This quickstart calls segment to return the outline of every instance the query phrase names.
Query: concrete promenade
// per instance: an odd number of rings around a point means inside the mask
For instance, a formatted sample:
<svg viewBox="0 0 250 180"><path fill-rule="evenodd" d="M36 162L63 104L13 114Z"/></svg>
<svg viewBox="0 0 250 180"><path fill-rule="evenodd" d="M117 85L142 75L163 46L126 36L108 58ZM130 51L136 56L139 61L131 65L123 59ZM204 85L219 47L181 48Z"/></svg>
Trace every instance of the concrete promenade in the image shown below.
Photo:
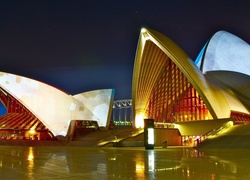
<svg viewBox="0 0 250 180"><path fill-rule="evenodd" d="M197 150L193 148L171 146L166 148L156 147L152 150L146 150L142 147L126 148L118 148L112 147L98 148L59 146L37 146L33 147L25 146L0 146L0 180L7 180L80 180L84 179L91 180L115 180L119 179L126 180L138 180L157 179L157 180L174 179L250 179L249 171L250 169L249 163L250 159L248 150L229 149L203 150Z"/></svg>
<svg viewBox="0 0 250 180"><path fill-rule="evenodd" d="M152 179L165 177L163 172L155 172L155 168L163 169L167 167L171 168L179 164L178 161L168 164L168 160L165 156L169 153L174 153L168 149L164 149L157 147L153 150L146 150L143 148L115 148L111 147L107 148L92 148L60 146L38 146L34 147L22 146L0 146L0 179L3 180L26 180L30 179L34 180L53 179L71 179L69 180L79 179Z"/></svg>

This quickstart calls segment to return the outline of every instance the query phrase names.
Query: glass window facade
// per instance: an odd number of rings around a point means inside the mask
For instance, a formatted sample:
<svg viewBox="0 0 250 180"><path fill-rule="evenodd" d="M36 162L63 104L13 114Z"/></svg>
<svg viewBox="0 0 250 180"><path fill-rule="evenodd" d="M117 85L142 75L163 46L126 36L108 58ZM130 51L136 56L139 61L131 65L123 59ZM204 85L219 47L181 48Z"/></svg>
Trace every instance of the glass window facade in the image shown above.
<svg viewBox="0 0 250 180"><path fill-rule="evenodd" d="M157 122L169 123L176 122L186 121L201 120L212 119L212 118L206 106L201 97L188 80L176 65L169 59L168 59L163 71L157 82L154 87L149 99L146 112L148 116L152 118Z"/></svg>

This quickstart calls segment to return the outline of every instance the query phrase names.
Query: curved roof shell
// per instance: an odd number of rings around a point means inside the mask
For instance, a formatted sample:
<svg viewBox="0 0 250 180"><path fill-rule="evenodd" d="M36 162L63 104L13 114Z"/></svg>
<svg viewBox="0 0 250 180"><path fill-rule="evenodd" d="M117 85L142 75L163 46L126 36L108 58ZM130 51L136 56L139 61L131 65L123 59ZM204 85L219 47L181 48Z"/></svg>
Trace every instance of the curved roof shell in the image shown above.
<svg viewBox="0 0 250 180"><path fill-rule="evenodd" d="M3 72L0 72L0 84L1 88L11 95L27 108L31 112L56 136L61 135L66 136L71 120L94 120L98 122L99 126L106 126L108 118L110 112L111 102L113 100L114 92L112 89L107 89L91 91L83 93L73 96L66 93L58 89L41 82L21 76ZM97 110L99 113L98 115Z"/></svg>
<svg viewBox="0 0 250 180"><path fill-rule="evenodd" d="M246 75L246 74L230 71L210 71L206 73L206 78L212 81L218 87L220 87L220 90L224 92L225 96L229 105L231 110L240 112L249 113L250 111L250 95L249 91L250 87L250 76Z"/></svg>
<svg viewBox="0 0 250 180"><path fill-rule="evenodd" d="M215 33L205 46L203 50L202 52L201 50L200 57L195 61L201 61L201 71L204 73L211 71L223 70L236 72L243 73L247 75L250 75L250 59L249 61L250 53L250 45L238 37L228 32L224 31L220 31L216 33Z"/></svg>
<svg viewBox="0 0 250 180"><path fill-rule="evenodd" d="M206 79L203 74L200 70L193 62L185 52L175 43L170 39L164 35L156 31L148 29L143 28L141 31L136 53L134 69L132 89L132 99L134 111L135 115L141 114L145 114L146 108L150 94L159 76L162 72L162 68L164 63L167 58L171 59L187 78L203 99L206 105L214 119L228 117L230 114L230 109L223 94L221 92L217 87L211 85Z"/></svg>

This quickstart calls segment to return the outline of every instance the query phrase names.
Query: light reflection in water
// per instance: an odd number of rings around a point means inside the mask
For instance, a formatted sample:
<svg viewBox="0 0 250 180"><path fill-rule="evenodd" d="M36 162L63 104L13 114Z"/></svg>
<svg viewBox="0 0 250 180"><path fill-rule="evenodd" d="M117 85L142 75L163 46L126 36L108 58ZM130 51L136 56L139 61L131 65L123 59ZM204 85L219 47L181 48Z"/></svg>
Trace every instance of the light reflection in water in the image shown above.
<svg viewBox="0 0 250 180"><path fill-rule="evenodd" d="M34 156L33 147L29 147L28 157L28 161L31 161L33 163Z"/></svg>
<svg viewBox="0 0 250 180"><path fill-rule="evenodd" d="M28 159L28 174L31 178L32 177L34 169L34 154L33 147L29 147L27 161Z"/></svg>
<svg viewBox="0 0 250 180"><path fill-rule="evenodd" d="M186 175L188 178L190 176L190 172L189 168L187 168Z"/></svg>
<svg viewBox="0 0 250 180"><path fill-rule="evenodd" d="M148 152L148 170L150 171L154 171L155 169L155 163L154 165L155 162L154 151L152 150Z"/></svg>
<svg viewBox="0 0 250 180"><path fill-rule="evenodd" d="M132 163L130 166L131 166L135 168L135 172L136 176L141 178L142 179L146 178L145 177L145 168L146 164L144 163L146 163L144 158L144 154L138 153L134 153L134 160L135 164L134 167Z"/></svg>
<svg viewBox="0 0 250 180"><path fill-rule="evenodd" d="M59 174L62 178L66 179L70 177L83 177L88 176L88 179L108 179L116 178L125 179L162 179L166 177L169 179L208 179L212 180L224 178L225 179L250 179L249 150L198 150L191 148L172 148L147 150L136 148L132 150L129 148L104 148L100 149L78 148L67 148L63 149L55 148L49 148L27 147L23 148L13 147L0 147L0 179L11 179L4 177L3 172L7 175L16 173L17 177L21 174L27 176L31 179L38 179L42 175L48 179L53 179L52 175ZM42 174L45 172L49 172L49 174Z"/></svg>
<svg viewBox="0 0 250 180"><path fill-rule="evenodd" d="M107 165L102 163L98 163L97 170L98 173L103 175L107 174Z"/></svg>
<svg viewBox="0 0 250 180"><path fill-rule="evenodd" d="M136 173L139 174L144 173L144 168L145 170L144 163L139 162L137 163L136 164Z"/></svg>

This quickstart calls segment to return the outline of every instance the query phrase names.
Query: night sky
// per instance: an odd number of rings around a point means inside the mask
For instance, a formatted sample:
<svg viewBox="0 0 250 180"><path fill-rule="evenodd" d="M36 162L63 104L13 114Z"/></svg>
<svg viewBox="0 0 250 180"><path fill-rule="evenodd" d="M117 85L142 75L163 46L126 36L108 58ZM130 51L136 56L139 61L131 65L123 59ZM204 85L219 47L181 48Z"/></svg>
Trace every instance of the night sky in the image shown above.
<svg viewBox="0 0 250 180"><path fill-rule="evenodd" d="M21 75L41 81L56 87L73 95L81 92L98 89L115 88L115 99L130 99L134 60L140 31L142 27L150 28L159 31L173 40L194 60L205 43L214 33L220 30L225 30L232 33L250 43L250 0L212 0L208 1L194 0L185 1L175 0L137 0L128 0L124 1L118 0L99 1L91 0L68 1L60 0L21 0L17 1L7 0L0 0L0 71Z"/></svg>

